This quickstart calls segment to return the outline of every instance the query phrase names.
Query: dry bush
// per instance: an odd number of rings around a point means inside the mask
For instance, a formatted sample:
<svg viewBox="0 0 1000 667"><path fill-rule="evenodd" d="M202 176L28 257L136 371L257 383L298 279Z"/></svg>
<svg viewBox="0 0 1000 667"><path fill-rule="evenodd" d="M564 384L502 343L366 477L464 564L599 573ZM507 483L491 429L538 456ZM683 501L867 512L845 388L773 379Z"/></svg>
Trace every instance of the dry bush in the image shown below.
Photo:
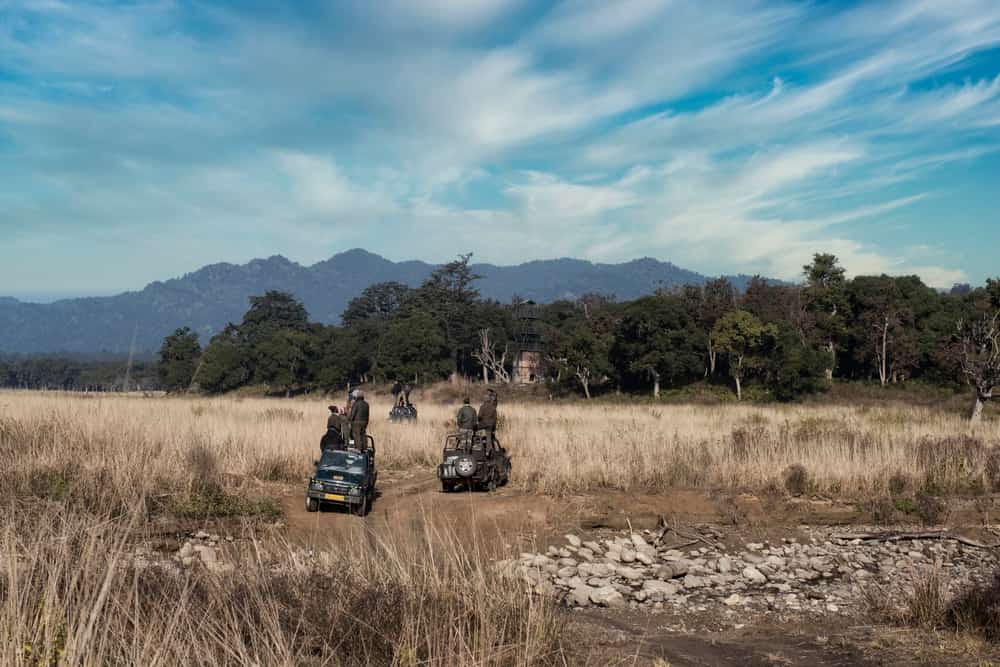
<svg viewBox="0 0 1000 667"><path fill-rule="evenodd" d="M942 627L948 615L948 606L944 591L939 564L935 564L922 572L914 581L912 586L898 603L886 587L875 584L871 584L862 589L864 610L869 617L876 622L930 629Z"/></svg>
<svg viewBox="0 0 1000 667"><path fill-rule="evenodd" d="M945 618L946 602L940 575L940 568L937 564L923 571L923 574L915 579L911 592L906 599L905 616L904 623L917 627L932 629L940 626Z"/></svg>
<svg viewBox="0 0 1000 667"><path fill-rule="evenodd" d="M783 475L784 487L789 494L796 496L801 496L809 493L812 487L812 482L808 470L800 464L794 464L785 469Z"/></svg>
<svg viewBox="0 0 1000 667"><path fill-rule="evenodd" d="M999 570L987 584L971 586L957 596L947 605L946 618L948 625L962 632L976 635L995 643L1000 643L1000 572Z"/></svg>
<svg viewBox="0 0 1000 667"><path fill-rule="evenodd" d="M912 485L912 481L908 475L900 471L896 471L889 477L888 484L889 493L893 496L901 496L907 492Z"/></svg>
<svg viewBox="0 0 1000 667"><path fill-rule="evenodd" d="M917 515L925 525L929 526L940 525L946 523L950 515L950 510L948 502L943 498L926 493L920 492L915 497L915 511Z"/></svg>
<svg viewBox="0 0 1000 667"><path fill-rule="evenodd" d="M861 509L871 515L872 523L876 525L888 525L893 523L897 507L892 498L884 495L878 495L870 498L862 504Z"/></svg>
<svg viewBox="0 0 1000 667"><path fill-rule="evenodd" d="M996 572L991 580L985 583L971 585L950 599L946 598L939 565L935 564L918 578L911 589L897 605L887 588L876 585L870 585L862 590L865 609L871 619L877 622L914 627L927 630L948 628L965 634L977 636L994 643L1000 643L1000 571Z"/></svg>
<svg viewBox="0 0 1000 667"><path fill-rule="evenodd" d="M0 664L187 665L257 664L262 665L462 665L507 666L559 664L561 621L551 603L527 593L521 584L491 567L487 555L425 525L426 540L395 536L379 542L347 542L337 552L309 555L272 539L262 544L251 531L246 535L245 552L234 553L236 567L227 574L213 574L201 568L182 570L170 562L133 556L133 541L141 536L138 515L116 520L65 511L44 513L8 508L0 512L0 552L4 556L0 570Z"/></svg>

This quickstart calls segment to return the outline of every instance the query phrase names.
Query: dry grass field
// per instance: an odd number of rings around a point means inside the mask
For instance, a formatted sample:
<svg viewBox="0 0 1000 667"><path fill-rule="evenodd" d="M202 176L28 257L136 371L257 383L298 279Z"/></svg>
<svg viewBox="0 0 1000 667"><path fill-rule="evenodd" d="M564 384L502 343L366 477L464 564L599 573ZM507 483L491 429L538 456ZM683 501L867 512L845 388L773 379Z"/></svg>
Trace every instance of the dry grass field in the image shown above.
<svg viewBox="0 0 1000 667"><path fill-rule="evenodd" d="M483 546L428 521L409 533L351 533L325 553L307 553L269 525L282 506L261 490L271 486L297 487L308 473L325 426L327 401L318 399L190 398L0 392L0 664L21 665L365 665L508 665L565 664L565 615L492 567ZM514 456L513 493L554 495L609 490L656 492L679 488L809 493L855 499L882 493L972 494L993 491L1000 483L1000 424L993 419L972 429L959 416L930 407L734 406L639 406L538 403L501 403L500 437ZM201 570L161 571L136 559L135 546L151 537L157 517L224 520L242 527L235 569L222 574ZM377 439L380 468L388 472L418 470L430 478L457 405L421 403L419 424L388 424L388 400L375 396L369 432Z"/></svg>
<svg viewBox="0 0 1000 667"><path fill-rule="evenodd" d="M1000 421L987 421L973 429L959 415L930 408L890 404L881 407L803 406L651 406L517 403L502 404L499 436L514 456L517 473L512 483L518 488L539 493L562 493L604 488L654 491L675 487L752 490L783 484L790 465L805 471L805 491L851 498L882 491L889 486L930 489L939 493L976 493L1000 484ZM327 400L165 398L0 392L0 469L7 490L39 484L38 475L92 476L101 479L100 492L130 506L146 493L192 485L211 468L233 484L249 479L299 481L307 474L325 426ZM376 439L382 468L432 468L438 461L443 435L451 428L456 405L420 404L419 424L395 425L387 423L388 402L375 397L369 431Z"/></svg>

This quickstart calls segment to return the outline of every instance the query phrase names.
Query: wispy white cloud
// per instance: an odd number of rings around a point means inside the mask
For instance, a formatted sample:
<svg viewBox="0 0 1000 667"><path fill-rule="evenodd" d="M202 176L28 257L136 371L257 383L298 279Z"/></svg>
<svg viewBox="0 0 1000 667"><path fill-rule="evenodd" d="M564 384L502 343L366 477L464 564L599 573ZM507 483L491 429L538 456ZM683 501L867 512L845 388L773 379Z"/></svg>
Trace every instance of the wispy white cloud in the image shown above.
<svg viewBox="0 0 1000 667"><path fill-rule="evenodd" d="M0 2L0 60L9 76L0 82L0 152L0 239L100 238L110 253L127 228L168 248L180 228L200 236L205 253L232 260L280 251L308 260L348 243L405 256L442 259L466 247L495 262L568 254L612 261L651 253L706 272L757 271L794 279L807 256L819 249L837 252L851 271L918 271L936 285L986 268L959 268L961 242L940 256L917 256L915 238L926 207L954 196L936 180L991 159L1000 144L1000 64L989 51L1000 45L1000 7L993 0L895 1L839 7L767 0L701 3L678 0L582 0L543 7L520 0L486 0L265 6L257 13L216 6L154 0L119 6L51 1L28 4ZM165 259L107 279L134 282L173 273ZM1 281L26 268L0 249ZM243 229L243 241L228 244L234 229Z"/></svg>

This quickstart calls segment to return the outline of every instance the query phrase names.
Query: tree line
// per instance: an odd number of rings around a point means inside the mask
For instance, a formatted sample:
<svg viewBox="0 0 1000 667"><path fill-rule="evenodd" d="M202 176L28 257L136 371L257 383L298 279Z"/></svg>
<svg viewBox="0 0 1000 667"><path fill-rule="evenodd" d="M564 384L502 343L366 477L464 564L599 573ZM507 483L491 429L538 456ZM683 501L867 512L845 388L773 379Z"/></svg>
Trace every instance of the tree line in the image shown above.
<svg viewBox="0 0 1000 667"><path fill-rule="evenodd" d="M875 381L884 386L916 381L952 386L965 383L975 387L978 406L991 399L993 386L1000 383L999 280L989 280L983 287L957 286L946 294L924 285L918 277L860 276L849 280L835 256L818 253L804 269L801 285L774 283L755 276L742 294L723 278L622 302L609 295L592 294L533 307L532 325L541 338L541 377L554 391L577 392L586 398L611 391L660 393L664 388L679 388L696 382L726 383L740 399L748 386L785 401L824 391L833 379ZM374 284L348 304L337 327L310 322L304 306L291 295L275 291L253 297L241 323L229 325L201 349L196 333L182 328L164 340L158 369L166 389L223 393L248 385L263 385L275 393L341 389L352 384L398 379L426 383L452 377L481 378L487 382L509 382L524 322L520 316L525 306L516 296L509 304L480 298L467 254L439 268L417 289L393 282Z"/></svg>
<svg viewBox="0 0 1000 667"><path fill-rule="evenodd" d="M41 390L86 391L127 391L158 389L160 385L158 374L158 364L149 360L136 360L130 369L125 361L116 359L89 359L61 356L0 356L0 387L7 388Z"/></svg>

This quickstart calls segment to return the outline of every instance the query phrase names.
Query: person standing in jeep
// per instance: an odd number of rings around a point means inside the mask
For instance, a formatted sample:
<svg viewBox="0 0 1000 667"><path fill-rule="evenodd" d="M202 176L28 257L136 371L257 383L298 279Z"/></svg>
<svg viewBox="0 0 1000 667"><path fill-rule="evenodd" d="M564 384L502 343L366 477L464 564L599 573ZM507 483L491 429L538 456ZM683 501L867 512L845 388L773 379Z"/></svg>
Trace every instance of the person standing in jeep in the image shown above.
<svg viewBox="0 0 1000 667"><path fill-rule="evenodd" d="M489 433L491 445L495 443L495 435L497 424L497 406L498 398L496 392L492 389L488 389L486 398L479 409L477 418L478 424L478 428L486 431Z"/></svg>
<svg viewBox="0 0 1000 667"><path fill-rule="evenodd" d="M476 429L477 425L477 414L475 409L471 406L469 398L465 398L462 406L459 410L456 417L457 426L460 432L470 433Z"/></svg>
<svg viewBox="0 0 1000 667"><path fill-rule="evenodd" d="M367 447L366 440L366 432L369 421L370 406L365 400L363 392L357 390L354 395L355 399L352 406L348 419L351 425L351 432L354 443L354 447L358 449L364 449Z"/></svg>

